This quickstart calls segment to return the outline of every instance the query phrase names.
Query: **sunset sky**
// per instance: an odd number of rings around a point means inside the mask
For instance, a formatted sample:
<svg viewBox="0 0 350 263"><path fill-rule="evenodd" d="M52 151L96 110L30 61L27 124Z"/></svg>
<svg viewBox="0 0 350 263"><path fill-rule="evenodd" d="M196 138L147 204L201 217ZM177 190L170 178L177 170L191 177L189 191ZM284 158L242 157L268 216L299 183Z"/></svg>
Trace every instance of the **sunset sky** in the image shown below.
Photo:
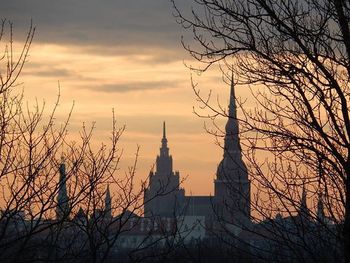
<svg viewBox="0 0 350 263"><path fill-rule="evenodd" d="M187 194L205 195L213 192L213 181L217 166L223 153L215 143L214 138L206 133L203 127L204 120L193 114L193 107L198 108L198 103L191 88L191 72L183 63L194 63L179 42L183 34L190 44L191 38L176 22L173 16L171 3L166 0L102 0L62 0L58 1L38 0L25 1L15 0L1 0L0 16L13 21L15 46L19 50L32 19L36 31L29 58L20 79L27 100L32 101L36 98L40 101L45 100L48 110L52 107L58 92L58 81L60 82L62 98L58 115L58 120L69 112L71 105L75 101L74 111L70 126L72 136L84 123L89 124L96 121L95 140L108 141L113 107L119 125L127 125L120 145L124 150L121 167L124 169L132 164L137 145L140 145L140 156L137 173L139 179L146 177L159 151L162 129L162 121L166 121L169 145L174 161L174 169L179 171L182 176L189 176L184 184ZM228 105L229 86L223 82L220 71L213 69L199 76L192 72L194 79L204 93L210 89L215 91L223 105ZM180 0L180 7L189 9L185 0ZM242 90L238 87L237 94L244 97ZM222 120L221 125L226 121Z"/></svg>

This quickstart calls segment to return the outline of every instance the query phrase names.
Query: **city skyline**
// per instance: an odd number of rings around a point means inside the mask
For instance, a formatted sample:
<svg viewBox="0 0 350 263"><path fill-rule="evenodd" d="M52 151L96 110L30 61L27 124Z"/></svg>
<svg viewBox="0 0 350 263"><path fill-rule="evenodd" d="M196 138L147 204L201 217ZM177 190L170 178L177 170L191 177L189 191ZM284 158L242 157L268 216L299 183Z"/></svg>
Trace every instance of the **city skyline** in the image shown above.
<svg viewBox="0 0 350 263"><path fill-rule="evenodd" d="M350 2L337 0L322 1L296 0L277 1L189 0L83 0L48 1L44 0L0 0L0 197L0 233L1 261L12 262L45 261L56 262L183 262L350 262Z"/></svg>
<svg viewBox="0 0 350 263"><path fill-rule="evenodd" d="M191 74L204 94L211 89L218 95L223 106L227 107L229 99L229 85L223 82L221 72L215 68L200 76L189 70L183 63L195 63L182 48L180 41L181 35L186 34L176 22L173 16L170 2L153 0L146 4L141 1L133 3L116 3L108 0L105 5L99 5L91 1L71 5L67 2L52 5L40 0L22 4L17 1L4 2L0 15L13 23L15 46L20 47L31 21L36 28L36 31L27 62L20 79L26 100L32 103L45 100L47 110L51 109L56 98L60 87L61 99L57 114L58 120L65 118L74 102L73 113L69 128L75 138L78 131L84 123L88 126L96 121L95 138L98 143L103 142L107 143L113 108L119 126L126 125L126 130L121 139L120 147L124 149L124 156L121 162L121 167L123 171L132 164L138 145L140 146L137 176L140 180L146 178L155 161L154 157L158 148L162 122L166 120L168 128L169 144L176 161L176 165L186 179L183 186L194 194L205 195L213 193L212 183L222 154L219 146L215 145L215 138L207 134L203 126L204 120L193 114L193 107L200 113L207 114L200 110L191 86ZM218 123L224 128L225 118L221 118ZM239 87L237 93L245 95L243 90ZM181 5L186 6L183 1Z"/></svg>

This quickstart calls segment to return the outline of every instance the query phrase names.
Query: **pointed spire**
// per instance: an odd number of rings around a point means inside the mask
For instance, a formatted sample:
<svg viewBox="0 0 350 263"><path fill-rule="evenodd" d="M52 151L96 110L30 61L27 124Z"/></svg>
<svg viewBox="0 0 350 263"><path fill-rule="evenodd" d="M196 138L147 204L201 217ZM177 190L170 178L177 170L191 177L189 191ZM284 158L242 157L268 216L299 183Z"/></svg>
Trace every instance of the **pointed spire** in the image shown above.
<svg viewBox="0 0 350 263"><path fill-rule="evenodd" d="M215 198L217 206L217 212L219 216L223 218L225 222L242 225L249 224L250 220L250 185L247 168L243 160L240 144L239 131L239 124L237 118L237 112L235 90L233 74L232 72L230 90L230 98L228 108L228 119L225 127L224 150L223 157L217 169L215 184Z"/></svg>
<svg viewBox="0 0 350 263"><path fill-rule="evenodd" d="M111 196L109 186L109 184L107 184L107 187L105 197L105 214L107 218L108 218L112 217L111 210Z"/></svg>
<svg viewBox="0 0 350 263"><path fill-rule="evenodd" d="M227 123L225 127L226 134L225 139L225 151L227 154L229 151L231 156L233 152L240 152L241 150L239 140L239 127L237 119L237 112L236 101L235 90L233 73L232 72L231 81L230 93L229 114Z"/></svg>
<svg viewBox="0 0 350 263"><path fill-rule="evenodd" d="M111 198L109 186L109 184L107 184L106 195L105 199L107 200L105 201L109 201Z"/></svg>
<svg viewBox="0 0 350 263"><path fill-rule="evenodd" d="M167 148L167 143L166 132L166 128L165 121L163 121L163 132L162 143L162 147L163 149Z"/></svg>
<svg viewBox="0 0 350 263"><path fill-rule="evenodd" d="M169 152L168 146L167 146L166 129L166 125L164 120L163 123L163 136L161 142L162 143L160 151L160 156L168 156Z"/></svg>
<svg viewBox="0 0 350 263"><path fill-rule="evenodd" d="M223 159L219 165L217 172L217 178L221 180L235 180L248 181L248 175L246 166L242 159L242 155L241 150L239 136L239 126L237 118L237 112L235 90L233 72L231 77L230 94L230 98L228 114L228 119L225 128L224 148Z"/></svg>
<svg viewBox="0 0 350 263"><path fill-rule="evenodd" d="M165 121L163 121L163 138L166 138L166 128Z"/></svg>
<svg viewBox="0 0 350 263"><path fill-rule="evenodd" d="M229 117L232 118L236 119L237 118L236 99L235 93L234 80L233 72L232 71L231 80L230 98L229 111Z"/></svg>
<svg viewBox="0 0 350 263"><path fill-rule="evenodd" d="M69 207L69 198L67 192L67 188L66 183L67 179L66 172L66 167L64 162L64 158L62 156L61 161L61 163L59 167L59 172L58 193L57 199L56 216L58 220L62 219L68 216L70 208Z"/></svg>
<svg viewBox="0 0 350 263"><path fill-rule="evenodd" d="M168 142L166 136L166 125L164 120L163 125L163 136L161 142L160 153L157 159L156 164L157 162L157 167L156 171L162 173L169 175L172 171L172 158L169 154L169 149L167 143Z"/></svg>
<svg viewBox="0 0 350 263"><path fill-rule="evenodd" d="M300 202L300 206L299 215L305 218L309 218L310 212L309 214L309 210L307 206L307 189L306 191L305 183L303 184L302 197Z"/></svg>

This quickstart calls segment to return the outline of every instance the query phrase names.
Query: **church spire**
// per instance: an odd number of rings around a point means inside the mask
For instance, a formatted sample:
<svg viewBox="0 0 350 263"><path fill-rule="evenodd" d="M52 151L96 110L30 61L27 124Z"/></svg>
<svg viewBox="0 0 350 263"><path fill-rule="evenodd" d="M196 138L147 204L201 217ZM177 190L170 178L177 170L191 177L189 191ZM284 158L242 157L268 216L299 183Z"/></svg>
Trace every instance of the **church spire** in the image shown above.
<svg viewBox="0 0 350 263"><path fill-rule="evenodd" d="M217 178L222 180L223 178L230 179L248 180L247 169L242 159L241 149L240 145L239 134L239 126L237 118L237 111L234 80L233 73L231 78L230 95L230 99L228 113L228 120L226 124L225 129L224 148L223 159L220 164L218 168L217 174Z"/></svg>
<svg viewBox="0 0 350 263"><path fill-rule="evenodd" d="M166 125L164 120L163 123L163 131L162 144L162 148L167 148L167 144L166 131Z"/></svg>
<svg viewBox="0 0 350 263"><path fill-rule="evenodd" d="M63 219L69 215L69 198L67 193L66 180L67 182L66 171L66 167L63 156L61 159L61 163L59 167L59 173L58 194L57 199L56 216L58 220L59 220Z"/></svg>
<svg viewBox="0 0 350 263"><path fill-rule="evenodd" d="M248 178L248 173L247 168L243 160L240 144L239 135L239 124L237 118L237 111L234 80L232 73L230 89L230 97L228 111L228 119L225 128L224 148L223 157L217 169L215 184L215 198L217 213L229 222L233 222L236 224L245 224L250 222L250 182Z"/></svg>
<svg viewBox="0 0 350 263"><path fill-rule="evenodd" d="M167 141L168 143L166 136L166 128L165 121L163 121L163 136L161 141L160 156L167 157L169 156L169 149L167 145Z"/></svg>
<svg viewBox="0 0 350 263"><path fill-rule="evenodd" d="M229 117L232 118L237 119L237 112L235 91L234 82L233 74L232 72L231 79L231 83L230 96L229 113Z"/></svg>
<svg viewBox="0 0 350 263"><path fill-rule="evenodd" d="M307 191L305 185L306 184L303 184L302 195L302 197L300 202L300 206L299 215L304 218L307 219L310 217L309 208L308 210L307 203Z"/></svg>
<svg viewBox="0 0 350 263"><path fill-rule="evenodd" d="M163 136L161 142L160 153L158 157L157 158L156 165L157 163L157 172L160 173L168 175L171 174L172 170L172 158L169 154L169 149L167 143L168 141L166 137L166 125L164 120L163 125Z"/></svg>
<svg viewBox="0 0 350 263"><path fill-rule="evenodd" d="M107 218L111 218L112 217L111 202L111 196L109 186L109 184L107 184L107 187L105 197L105 215Z"/></svg>
<svg viewBox="0 0 350 263"><path fill-rule="evenodd" d="M224 157L227 155L239 154L240 156L241 150L239 139L239 127L237 117L237 108L236 103L235 88L234 84L233 73L231 78L230 99L228 117L229 117L227 123L225 127L226 135L225 134Z"/></svg>

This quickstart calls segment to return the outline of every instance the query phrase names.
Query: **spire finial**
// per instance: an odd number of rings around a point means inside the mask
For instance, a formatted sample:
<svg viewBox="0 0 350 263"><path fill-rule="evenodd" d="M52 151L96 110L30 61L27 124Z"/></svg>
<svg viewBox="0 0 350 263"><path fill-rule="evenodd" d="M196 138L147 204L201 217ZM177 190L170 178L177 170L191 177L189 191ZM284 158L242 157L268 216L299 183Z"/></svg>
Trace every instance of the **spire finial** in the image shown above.
<svg viewBox="0 0 350 263"><path fill-rule="evenodd" d="M230 96L229 113L229 117L233 118L235 119L237 115L236 106L236 98L235 94L234 79L234 75L232 70L231 79L231 83Z"/></svg>
<svg viewBox="0 0 350 263"><path fill-rule="evenodd" d="M167 141L166 134L166 128L165 121L163 121L163 137L161 141L162 145L161 146L161 151L160 155L166 155L167 157L168 153Z"/></svg>
<svg viewBox="0 0 350 263"><path fill-rule="evenodd" d="M165 121L163 121L163 138L166 138L166 128Z"/></svg>

